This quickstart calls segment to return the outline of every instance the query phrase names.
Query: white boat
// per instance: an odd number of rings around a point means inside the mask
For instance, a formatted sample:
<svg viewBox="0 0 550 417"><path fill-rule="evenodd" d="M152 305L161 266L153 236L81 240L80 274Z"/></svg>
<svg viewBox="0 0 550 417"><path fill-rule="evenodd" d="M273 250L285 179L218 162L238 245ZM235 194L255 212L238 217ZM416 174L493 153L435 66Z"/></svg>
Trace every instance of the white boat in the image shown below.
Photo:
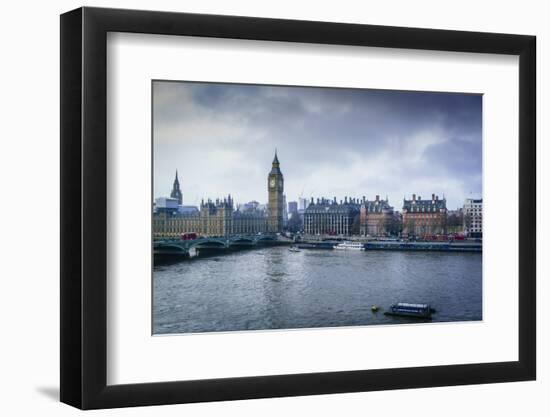
<svg viewBox="0 0 550 417"><path fill-rule="evenodd" d="M288 250L292 252L300 252L300 249L296 247L289 247L289 249Z"/></svg>
<svg viewBox="0 0 550 417"><path fill-rule="evenodd" d="M343 250L365 250L364 245L363 243L343 242L334 246L334 249Z"/></svg>

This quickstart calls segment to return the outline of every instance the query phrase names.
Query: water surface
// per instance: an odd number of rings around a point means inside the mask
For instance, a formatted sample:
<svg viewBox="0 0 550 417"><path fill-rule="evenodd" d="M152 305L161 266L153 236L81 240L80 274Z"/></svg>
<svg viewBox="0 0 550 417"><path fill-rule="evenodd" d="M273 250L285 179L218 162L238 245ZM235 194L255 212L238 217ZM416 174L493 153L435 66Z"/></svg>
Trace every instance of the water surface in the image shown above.
<svg viewBox="0 0 550 417"><path fill-rule="evenodd" d="M433 316L432 322L482 320L482 254L476 253L308 250L292 253L285 247L268 247L184 261L179 263L155 267L153 273L153 334L273 329L307 328L406 323L418 323L417 319L388 317L382 311L397 301L430 303L438 311ZM374 314L370 308L374 304L383 308Z"/></svg>

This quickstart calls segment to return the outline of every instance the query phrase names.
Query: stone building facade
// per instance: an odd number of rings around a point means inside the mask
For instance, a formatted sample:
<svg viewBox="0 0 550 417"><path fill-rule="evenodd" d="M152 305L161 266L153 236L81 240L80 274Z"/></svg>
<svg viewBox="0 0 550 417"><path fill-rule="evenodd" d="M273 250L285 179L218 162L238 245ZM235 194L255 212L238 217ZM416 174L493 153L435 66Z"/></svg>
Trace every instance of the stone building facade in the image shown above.
<svg viewBox="0 0 550 417"><path fill-rule="evenodd" d="M183 213L164 211L154 213L152 220L153 236L155 238L179 238L184 233L197 233L197 231L201 230L201 220L198 211L191 213Z"/></svg>
<svg viewBox="0 0 550 417"><path fill-rule="evenodd" d="M361 235L379 236L387 235L390 231L394 214L394 209L389 205L388 198L381 200L378 194L373 201L364 200L361 205L361 212L360 231Z"/></svg>
<svg viewBox="0 0 550 417"><path fill-rule="evenodd" d="M154 214L153 219L153 232L154 238L180 238L183 233L196 233L200 236L210 237L215 236L250 235L268 232L268 218L265 210L255 209L249 209L235 210L232 196L221 199L202 201L199 209L183 213L176 211L161 211Z"/></svg>
<svg viewBox="0 0 550 417"><path fill-rule="evenodd" d="M335 198L331 200L323 198L311 201L304 213L304 234L317 235L367 235L378 236L387 234L394 214L393 207L390 206L387 199L382 201L377 195L374 201L370 201L365 198L346 198L338 203Z"/></svg>
<svg viewBox="0 0 550 417"><path fill-rule="evenodd" d="M254 235L260 233L264 233L268 231L268 222L266 210L255 209L250 210L238 210L233 213L232 230L232 234L247 235Z"/></svg>
<svg viewBox="0 0 550 417"><path fill-rule="evenodd" d="M441 199L433 193L432 198L428 200L422 200L420 196L413 194L411 200L404 199L403 204L403 234L419 236L443 234L447 234L447 211L445 198Z"/></svg>
<svg viewBox="0 0 550 417"><path fill-rule="evenodd" d="M337 203L336 198L333 200L322 198L315 201L312 198L310 203L304 213L304 233L311 235L348 235L352 234L352 229L355 218L359 215L359 205L353 200L348 201L347 196L344 202Z"/></svg>

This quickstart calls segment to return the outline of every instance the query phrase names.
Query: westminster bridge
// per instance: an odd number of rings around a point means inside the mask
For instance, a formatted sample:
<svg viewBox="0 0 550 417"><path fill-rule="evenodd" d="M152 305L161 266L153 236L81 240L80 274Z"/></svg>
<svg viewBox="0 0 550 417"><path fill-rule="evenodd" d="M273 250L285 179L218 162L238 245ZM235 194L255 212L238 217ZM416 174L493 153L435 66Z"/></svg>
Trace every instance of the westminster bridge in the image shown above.
<svg viewBox="0 0 550 417"><path fill-rule="evenodd" d="M222 252L243 249L251 249L257 247L280 245L286 245L292 243L291 239L286 239L280 236L273 234L263 234L259 235L244 235L201 237L189 240L171 239L158 239L153 242L153 251L155 263L173 259L193 257L201 253L205 254Z"/></svg>

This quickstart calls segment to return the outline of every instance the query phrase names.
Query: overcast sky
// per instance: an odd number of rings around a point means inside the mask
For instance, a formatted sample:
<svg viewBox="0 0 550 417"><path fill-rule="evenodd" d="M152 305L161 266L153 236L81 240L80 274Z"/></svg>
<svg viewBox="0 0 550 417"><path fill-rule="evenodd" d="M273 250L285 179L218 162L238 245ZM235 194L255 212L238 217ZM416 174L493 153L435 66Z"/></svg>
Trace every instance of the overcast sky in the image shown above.
<svg viewBox="0 0 550 417"><path fill-rule="evenodd" d="M287 201L297 200L299 196L332 198L388 196L392 206L401 211L403 196L409 198L414 193L428 199L434 193L447 198L447 207L452 210L461 205L467 196L482 197L482 96L476 95L375 90L297 87L154 81L153 93L154 197L169 196L177 168L185 204L198 205L201 199L222 197L230 193L239 204L255 199L264 204L267 200L267 178L276 147L284 176Z"/></svg>

